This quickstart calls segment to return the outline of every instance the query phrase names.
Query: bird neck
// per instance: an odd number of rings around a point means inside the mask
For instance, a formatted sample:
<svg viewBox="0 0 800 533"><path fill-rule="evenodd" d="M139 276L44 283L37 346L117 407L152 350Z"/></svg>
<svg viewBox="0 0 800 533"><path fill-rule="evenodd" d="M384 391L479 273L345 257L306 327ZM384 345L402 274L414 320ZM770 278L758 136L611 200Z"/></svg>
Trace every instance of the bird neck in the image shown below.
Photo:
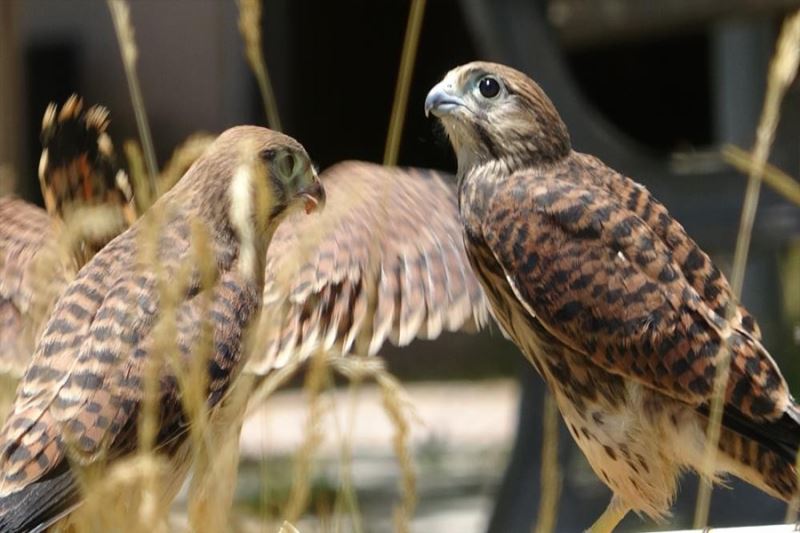
<svg viewBox="0 0 800 533"><path fill-rule="evenodd" d="M537 160L533 161L509 155L505 157L478 162L468 166L459 164L457 177L459 209L465 222L471 221L479 225L483 219L494 192L498 189L501 184L519 172L525 172L534 175L564 163L572 152L568 151L566 155L550 160Z"/></svg>

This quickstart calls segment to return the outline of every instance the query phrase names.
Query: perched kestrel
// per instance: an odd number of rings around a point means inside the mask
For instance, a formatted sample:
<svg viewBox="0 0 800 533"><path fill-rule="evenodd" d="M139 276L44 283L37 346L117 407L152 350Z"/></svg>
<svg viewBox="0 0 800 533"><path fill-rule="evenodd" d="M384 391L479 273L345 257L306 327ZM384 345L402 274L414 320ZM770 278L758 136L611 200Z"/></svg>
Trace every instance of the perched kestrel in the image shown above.
<svg viewBox="0 0 800 533"><path fill-rule="evenodd" d="M82 101L73 94L60 110L52 103L46 110L42 126L43 149L39 169L39 177L48 212L15 197L0 197L0 371L20 375L33 353L34 343L57 297L83 264L100 248L135 220L131 186L127 176L117 165L112 143L107 133L108 113L102 106L92 106L84 112ZM98 217L103 217L103 224L96 223Z"/></svg>
<svg viewBox="0 0 800 533"><path fill-rule="evenodd" d="M14 532L46 527L70 512L82 499L75 469L132 454L139 444L138 419L144 397L145 371L162 355L158 332L168 318L162 307L170 306L177 360L162 361L158 367L158 423L154 446L176 464L176 477L182 477L192 454L188 453L188 417L182 405L179 375L193 368L207 368L206 403L213 413L241 365L243 335L261 307L267 246L280 221L301 205L310 210L325 199L324 191L303 147L290 137L254 126L242 126L225 131L170 191L161 197L143 217L93 257L64 292L52 312L18 390L14 408L0 434L0 530ZM197 362L205 337L212 341L205 361ZM195 246L198 235L205 235L206 247ZM175 479L166 490L177 490L182 479ZM176 301L168 301L164 294L175 294Z"/></svg>
<svg viewBox="0 0 800 533"><path fill-rule="evenodd" d="M702 471L713 379L726 345L731 349L731 362L716 471L728 472L785 501L796 493L798 475L793 466L800 442L799 411L777 366L763 346L755 319L735 300L726 278L667 211L644 187L612 170L595 157L572 151L568 130L542 89L522 73L501 65L478 62L452 69L428 94L424 108L440 119L458 158L459 201L466 249L498 321L547 382L570 431L598 476L614 491L611 503L592 531L609 531L631 510L661 519L668 514L681 470ZM731 321L725 320L727 305L734 306Z"/></svg>

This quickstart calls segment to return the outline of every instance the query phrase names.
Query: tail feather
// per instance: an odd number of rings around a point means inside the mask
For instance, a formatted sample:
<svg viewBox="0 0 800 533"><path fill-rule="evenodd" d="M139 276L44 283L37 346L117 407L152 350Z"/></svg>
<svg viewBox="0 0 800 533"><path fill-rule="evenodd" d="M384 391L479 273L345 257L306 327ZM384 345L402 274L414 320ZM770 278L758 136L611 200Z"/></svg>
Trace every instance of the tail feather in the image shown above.
<svg viewBox="0 0 800 533"><path fill-rule="evenodd" d="M19 491L4 497L0 498L0 531L10 533L35 532L44 531L67 514L79 504L79 490L74 477L66 461L62 461L60 465L44 477L36 481Z"/></svg>
<svg viewBox="0 0 800 533"><path fill-rule="evenodd" d="M787 501L796 496L798 487L798 478L795 466L800 445L800 414L793 403L780 418L774 421L755 421L735 409L729 407L724 411L722 420L723 430L720 437L719 450L733 462L728 466L732 473L763 490L775 496ZM701 413L708 415L700 409Z"/></svg>
<svg viewBox="0 0 800 533"><path fill-rule="evenodd" d="M736 410L731 408L725 410L722 421L723 427L745 436L778 455L787 462L794 464L800 447L800 417L795 406L791 406L779 419L772 421L762 421L758 422L746 417Z"/></svg>

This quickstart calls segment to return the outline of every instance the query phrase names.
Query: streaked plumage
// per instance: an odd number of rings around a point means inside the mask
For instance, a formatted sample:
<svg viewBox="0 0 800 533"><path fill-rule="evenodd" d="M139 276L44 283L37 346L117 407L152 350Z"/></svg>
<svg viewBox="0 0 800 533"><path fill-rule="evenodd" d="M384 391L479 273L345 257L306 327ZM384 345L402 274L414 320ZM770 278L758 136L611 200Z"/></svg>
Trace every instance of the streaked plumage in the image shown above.
<svg viewBox="0 0 800 533"><path fill-rule="evenodd" d="M214 342L207 363L208 379L206 400L213 413L240 368L242 336L261 306L265 257L269 241L279 222L297 206L313 207L325 197L305 151L294 139L262 128L243 126L224 132L170 192L161 197L145 216L95 255L67 288L53 310L19 388L13 410L0 435L0 531L23 531L46 525L81 501L73 469L130 454L138 445L137 419L143 395L144 366L164 355L156 344L164 320L161 282L177 295L174 318L177 363L162 362L159 371L159 426L155 440L157 448L178 463L168 489L177 489L190 456L185 449L188 420L183 408L175 363L185 373L200 346L205 322L210 324ZM209 253L202 261L213 265L214 279L207 282L190 238L200 228L209 236ZM148 231L155 224L159 232L156 246L148 245ZM155 262L145 259L151 247Z"/></svg>
<svg viewBox="0 0 800 533"><path fill-rule="evenodd" d="M44 115L41 135L43 148L39 169L40 181L48 212L15 197L0 197L0 371L20 375L33 352L35 340L57 297L83 264L100 248L135 220L131 187L126 174L118 167L111 141L107 134L108 112L100 106L93 106L84 111L82 100L73 95L59 111L55 104L50 105Z"/></svg>
<svg viewBox="0 0 800 533"><path fill-rule="evenodd" d="M612 489L615 498L595 530L611 529L631 509L659 519L668 514L681 469L701 470L712 381L726 342L732 349L731 377L727 390L717 471L733 473L778 498L789 499L797 489L794 459L800 443L800 415L777 366L762 345L756 321L735 301L727 281L707 256L644 187L610 169L595 157L572 151L568 132L549 99L531 79L508 67L487 63L472 63L452 70L428 95L425 108L439 116L458 156L459 200L468 255L489 298L496 318L548 383L571 432L599 477ZM733 319L725 321L726 305L734 305Z"/></svg>
<svg viewBox="0 0 800 533"><path fill-rule="evenodd" d="M460 233L453 177L428 170L392 168L369 163L349 161L336 164L321 174L329 200L327 209L318 217L297 217L277 230L267 260L262 331L265 347L262 357L251 359L250 370L260 374L291 361L299 361L318 350L374 355L387 339L401 347L417 337L434 339L443 331L476 330L488 321L487 301L468 264Z"/></svg>

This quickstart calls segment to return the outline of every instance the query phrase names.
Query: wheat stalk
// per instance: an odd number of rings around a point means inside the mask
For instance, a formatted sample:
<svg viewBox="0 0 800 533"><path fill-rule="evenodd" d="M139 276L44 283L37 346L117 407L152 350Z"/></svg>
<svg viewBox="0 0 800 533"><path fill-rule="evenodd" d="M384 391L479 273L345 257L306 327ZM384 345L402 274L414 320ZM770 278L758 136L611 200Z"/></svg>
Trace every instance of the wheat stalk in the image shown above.
<svg viewBox="0 0 800 533"><path fill-rule="evenodd" d="M537 533L547 533L555 530L558 513L558 507L561 489L561 479L558 461L558 422L559 416L555 400L551 394L546 392L543 411L543 440L541 470L541 493L539 505L537 523L534 530Z"/></svg>
<svg viewBox="0 0 800 533"><path fill-rule="evenodd" d="M130 8L126 0L107 0L120 50L140 138L144 149L145 161L149 178L150 192L155 191L155 179L158 170L153 143L136 70L137 50L134 37L134 32L130 19Z"/></svg>
<svg viewBox="0 0 800 533"><path fill-rule="evenodd" d="M775 191L791 202L800 205L800 183L790 176L778 168L768 163L764 163L762 170L762 178L765 184L769 186ZM755 161L750 153L736 146L730 145L723 146L721 153L724 161L731 165L743 173L748 174L757 169Z"/></svg>
<svg viewBox="0 0 800 533"><path fill-rule="evenodd" d="M408 97L425 8L426 0L412 0L405 35L392 109L384 156L384 165L397 165L400 145L408 101Z"/></svg>
<svg viewBox="0 0 800 533"><path fill-rule="evenodd" d="M237 0L240 14L239 23L239 28L245 43L246 58L256 78L266 114L268 126L273 130L282 131L277 102L262 50L261 20L262 8L261 0Z"/></svg>
<svg viewBox="0 0 800 533"><path fill-rule="evenodd" d="M749 169L748 181L737 239L731 281L731 287L736 300L740 299L763 175L779 119L782 99L795 76L800 58L800 10L784 21L775 54L771 62L764 105L757 130L752 165ZM720 436L725 394L728 382L731 353L727 343L723 343L715 374L706 439L706 447L703 461L702 478L697 498L693 523L695 528L705 527L707 523L712 491L718 444ZM725 312L727 321L731 320L736 310L736 301L731 301Z"/></svg>

